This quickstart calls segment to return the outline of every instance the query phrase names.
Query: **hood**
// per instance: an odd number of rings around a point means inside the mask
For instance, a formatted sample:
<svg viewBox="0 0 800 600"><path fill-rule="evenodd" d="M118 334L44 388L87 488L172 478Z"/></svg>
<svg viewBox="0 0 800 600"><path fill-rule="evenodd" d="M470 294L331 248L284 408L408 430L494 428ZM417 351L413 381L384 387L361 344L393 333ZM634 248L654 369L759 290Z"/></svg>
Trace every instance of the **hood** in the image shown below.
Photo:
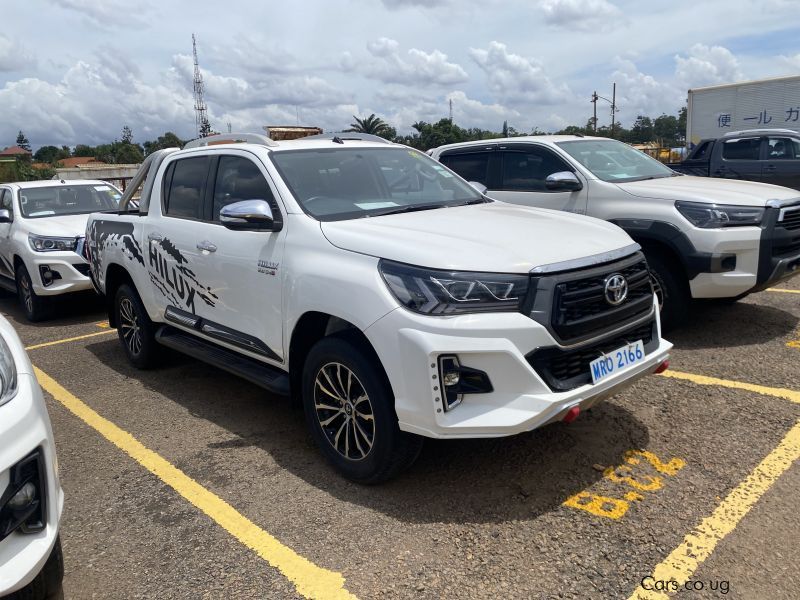
<svg viewBox="0 0 800 600"><path fill-rule="evenodd" d="M77 215L70 215L43 217L30 219L25 219L25 228L31 233L44 236L63 237L71 237L84 236L89 214L81 214Z"/></svg>
<svg viewBox="0 0 800 600"><path fill-rule="evenodd" d="M584 258L620 249L633 244L631 238L620 228L601 220L558 211L531 208L499 202L446 208L402 214L321 223L322 232L334 246L359 253L424 267L453 270L516 273L529 273L534 267Z"/></svg>
<svg viewBox="0 0 800 600"><path fill-rule="evenodd" d="M800 191L780 186L741 180L687 176L677 176L650 180L616 183L618 187L631 195L644 198L705 202L744 206L764 206L768 200L784 201L789 200L800 200Z"/></svg>

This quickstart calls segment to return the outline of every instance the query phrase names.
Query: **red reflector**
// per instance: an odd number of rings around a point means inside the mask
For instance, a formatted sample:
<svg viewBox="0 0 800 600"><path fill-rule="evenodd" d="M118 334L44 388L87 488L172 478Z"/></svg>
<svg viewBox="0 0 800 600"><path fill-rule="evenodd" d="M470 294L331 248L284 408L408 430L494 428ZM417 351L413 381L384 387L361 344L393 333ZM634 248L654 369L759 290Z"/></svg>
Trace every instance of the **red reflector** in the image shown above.
<svg viewBox="0 0 800 600"><path fill-rule="evenodd" d="M580 412L580 408L576 406L570 409L563 418L563 422L568 424L572 422L579 416Z"/></svg>
<svg viewBox="0 0 800 600"><path fill-rule="evenodd" d="M654 372L655 374L659 374L667 370L668 369L670 365L669 360L666 360L660 364L656 369Z"/></svg>

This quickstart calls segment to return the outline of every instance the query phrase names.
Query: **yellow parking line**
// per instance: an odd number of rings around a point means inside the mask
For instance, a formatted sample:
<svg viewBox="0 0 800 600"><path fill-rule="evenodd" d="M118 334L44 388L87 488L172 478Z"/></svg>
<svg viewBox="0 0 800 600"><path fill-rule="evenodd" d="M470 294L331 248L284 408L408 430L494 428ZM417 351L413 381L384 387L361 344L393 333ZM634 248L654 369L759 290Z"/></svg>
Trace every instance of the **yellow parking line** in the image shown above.
<svg viewBox="0 0 800 600"><path fill-rule="evenodd" d="M80 340L108 334L112 333L116 333L117 329L110 329L94 333L73 337L67 338L49 342L32 345L25 348L28 351L40 348L57 345Z"/></svg>
<svg viewBox="0 0 800 600"><path fill-rule="evenodd" d="M769 288L765 291L783 293L797 294L800 294L800 290L785 289L779 288Z"/></svg>
<svg viewBox="0 0 800 600"><path fill-rule="evenodd" d="M353 600L357 598L344 588L345 578L339 573L319 567L289 548L241 514L225 501L202 486L155 452L146 447L130 434L100 415L38 368L34 367L35 373L42 387L76 416L163 481L243 544L252 550L280 572L293 583L298 593L306 598L329 600Z"/></svg>
<svg viewBox="0 0 800 600"><path fill-rule="evenodd" d="M656 581L660 582L675 581L680 590L697 569L714 551L718 543L734 530L740 521L777 480L800 456L800 421L798 421L775 449L719 504L710 517L703 519L699 525L685 537L682 543L674 550L653 570L648 587L654 587ZM640 586L628 600L659 600L669 597L663 592L646 590Z"/></svg>
<svg viewBox="0 0 800 600"><path fill-rule="evenodd" d="M800 403L800 392L783 388L776 388L742 382L738 381L722 379L677 371L669 370L662 373L661 375L666 377L690 381L699 385L707 385L718 386L749 391L761 394L785 399L795 403Z"/></svg>

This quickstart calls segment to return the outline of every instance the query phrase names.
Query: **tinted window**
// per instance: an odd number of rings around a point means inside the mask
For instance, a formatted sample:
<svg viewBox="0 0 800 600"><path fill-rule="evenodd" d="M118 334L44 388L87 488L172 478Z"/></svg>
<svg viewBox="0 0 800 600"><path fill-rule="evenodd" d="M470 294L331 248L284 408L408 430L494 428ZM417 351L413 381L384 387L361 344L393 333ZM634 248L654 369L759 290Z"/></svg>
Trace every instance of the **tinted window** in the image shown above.
<svg viewBox="0 0 800 600"><path fill-rule="evenodd" d="M12 204L11 199L11 194L8 190L4 189L0 191L0 209L8 210L13 214Z"/></svg>
<svg viewBox="0 0 800 600"><path fill-rule="evenodd" d="M336 148L278 151L271 153L270 157L294 196L306 212L318 219L326 221L378 216L388 213L411 210L427 210L471 202L484 202L479 193L440 164L421 152L403 147L345 147Z"/></svg>
<svg viewBox="0 0 800 600"><path fill-rule="evenodd" d="M800 142L797 141L790 138L769 138L768 143L767 160L779 160L800 158L800 154L797 153L797 149L800 145Z"/></svg>
<svg viewBox="0 0 800 600"><path fill-rule="evenodd" d="M87 214L93 212L117 209L120 195L117 189L107 184L80 184L78 185L69 185L49 186L26 188L19 190L19 196L22 214L25 218L42 218L52 216L79 214Z"/></svg>
<svg viewBox="0 0 800 600"><path fill-rule="evenodd" d="M213 198L213 210L212 214L213 220L218 221L220 210L225 206L232 203L245 200L266 200L274 208L273 195L266 180L256 165L248 159L236 156L222 156L219 161Z"/></svg>
<svg viewBox="0 0 800 600"><path fill-rule="evenodd" d="M724 160L759 160L760 138L745 138L743 139L735 139L724 141L722 156Z"/></svg>
<svg viewBox="0 0 800 600"><path fill-rule="evenodd" d="M445 165L454 171L467 181L473 182L478 182L484 185L488 185L488 174L489 160L491 153L487 152L473 152L475 153L453 154L448 154L440 157L440 161Z"/></svg>
<svg viewBox="0 0 800 600"><path fill-rule="evenodd" d="M691 159L707 159L709 156L709 152L712 147L712 141L708 141L701 143L692 154Z"/></svg>
<svg viewBox="0 0 800 600"><path fill-rule="evenodd" d="M523 151L503 151L502 190L537 191L548 191L545 186L545 180L548 175L561 171L572 171L567 164L550 152L544 149L533 148Z"/></svg>
<svg viewBox="0 0 800 600"><path fill-rule="evenodd" d="M202 219L202 208L210 157L205 156L178 160L171 169L171 181L166 198L166 214L175 217L198 219Z"/></svg>

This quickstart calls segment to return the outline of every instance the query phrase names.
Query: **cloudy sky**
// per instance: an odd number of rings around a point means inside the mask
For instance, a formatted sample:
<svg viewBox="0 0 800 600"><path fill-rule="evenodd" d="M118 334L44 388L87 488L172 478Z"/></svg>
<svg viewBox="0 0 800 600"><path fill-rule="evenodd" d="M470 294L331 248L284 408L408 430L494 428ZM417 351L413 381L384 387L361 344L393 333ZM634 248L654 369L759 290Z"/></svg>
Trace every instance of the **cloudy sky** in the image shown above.
<svg viewBox="0 0 800 600"><path fill-rule="evenodd" d="M404 133L418 120L434 121L447 116L450 99L457 125L499 130L504 120L519 130L555 130L569 124L584 124L591 115L591 91L610 98L612 81L617 83L619 118L627 126L639 115L675 114L684 103L688 87L800 73L800 0L320 0L229 0L222 2L175 0L0 0L0 148L12 144L21 128L34 146L106 142L118 137L123 126L129 125L139 143L170 130L185 138L194 137L191 35L196 34L211 123L216 130L259 130L264 124L313 124L332 131L348 127L354 115L377 114ZM598 104L600 125L610 121L607 105Z"/></svg>

